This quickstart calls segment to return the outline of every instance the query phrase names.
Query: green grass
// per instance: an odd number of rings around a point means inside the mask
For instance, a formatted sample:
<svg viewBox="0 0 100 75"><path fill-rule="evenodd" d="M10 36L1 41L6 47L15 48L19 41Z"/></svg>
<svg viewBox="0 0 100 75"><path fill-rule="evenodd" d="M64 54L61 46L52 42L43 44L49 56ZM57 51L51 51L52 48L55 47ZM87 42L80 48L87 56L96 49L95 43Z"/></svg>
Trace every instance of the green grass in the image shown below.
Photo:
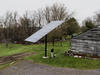
<svg viewBox="0 0 100 75"><path fill-rule="evenodd" d="M66 56L64 56L64 52L68 50L70 50L68 49L72 46L70 46L70 42L63 42L63 46L60 45L60 42L57 42L55 45L54 49L55 51L56 56L57 54L56 58L50 58L50 51L52 47L52 45L50 42L48 45L48 54L49 58L48 59L44 59L42 58L44 55L44 44L42 44L36 45L38 44L30 45L22 45L14 44L10 44L8 48L4 48L6 47L4 45L0 45L0 56L12 55L13 54L25 52L33 52L37 54L31 56L25 57L25 60L31 60L35 62L36 63L45 64L53 66L62 67L72 68L83 69L96 69L100 68L100 60L87 59L77 58Z"/></svg>
<svg viewBox="0 0 100 75"><path fill-rule="evenodd" d="M0 69L3 69L9 66L16 64L16 62L10 62L12 63L2 64L0 65Z"/></svg>
<svg viewBox="0 0 100 75"><path fill-rule="evenodd" d="M0 64L0 69L3 69L9 66L9 64L2 64L1 66Z"/></svg>
<svg viewBox="0 0 100 75"><path fill-rule="evenodd" d="M27 47L23 45L17 44L9 44L7 48L4 44L0 44L0 58L2 56L6 56L15 54L24 52L28 51Z"/></svg>

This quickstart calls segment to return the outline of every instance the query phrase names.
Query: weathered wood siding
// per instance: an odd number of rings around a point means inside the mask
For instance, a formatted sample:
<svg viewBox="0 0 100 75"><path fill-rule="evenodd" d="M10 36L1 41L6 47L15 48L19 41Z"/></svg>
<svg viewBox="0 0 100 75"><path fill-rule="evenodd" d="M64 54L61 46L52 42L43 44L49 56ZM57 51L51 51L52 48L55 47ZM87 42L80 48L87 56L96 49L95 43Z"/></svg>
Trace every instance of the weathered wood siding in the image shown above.
<svg viewBox="0 0 100 75"><path fill-rule="evenodd" d="M97 54L99 57L100 55L100 42L93 41L87 40L82 40L72 39L72 51L76 53L85 54L92 54L90 55Z"/></svg>
<svg viewBox="0 0 100 75"><path fill-rule="evenodd" d="M98 54L96 55L100 56L100 26L98 26L94 28L90 30L89 30L86 32L79 35L75 37L73 37L72 42L72 51L78 53L83 53L88 54L88 53L93 55L94 54Z"/></svg>

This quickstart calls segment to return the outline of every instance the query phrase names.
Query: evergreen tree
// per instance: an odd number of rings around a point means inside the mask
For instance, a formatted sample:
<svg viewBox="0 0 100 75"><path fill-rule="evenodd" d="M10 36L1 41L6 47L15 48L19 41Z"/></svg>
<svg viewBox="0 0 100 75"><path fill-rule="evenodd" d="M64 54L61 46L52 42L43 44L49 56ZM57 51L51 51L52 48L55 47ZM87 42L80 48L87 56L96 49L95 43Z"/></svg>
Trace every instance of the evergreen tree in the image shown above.
<svg viewBox="0 0 100 75"><path fill-rule="evenodd" d="M68 35L71 35L75 33L79 33L80 31L80 27L76 19L74 18L70 18L67 22L68 26L67 31Z"/></svg>

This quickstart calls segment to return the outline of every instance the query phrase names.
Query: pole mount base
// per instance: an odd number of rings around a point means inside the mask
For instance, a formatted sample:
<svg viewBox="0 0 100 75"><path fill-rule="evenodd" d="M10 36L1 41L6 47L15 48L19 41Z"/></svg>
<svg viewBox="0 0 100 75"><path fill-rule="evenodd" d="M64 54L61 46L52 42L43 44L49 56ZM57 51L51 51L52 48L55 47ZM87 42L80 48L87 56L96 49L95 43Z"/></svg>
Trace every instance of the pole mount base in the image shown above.
<svg viewBox="0 0 100 75"><path fill-rule="evenodd" d="M48 56L46 57L44 56L41 58L46 59L48 58Z"/></svg>

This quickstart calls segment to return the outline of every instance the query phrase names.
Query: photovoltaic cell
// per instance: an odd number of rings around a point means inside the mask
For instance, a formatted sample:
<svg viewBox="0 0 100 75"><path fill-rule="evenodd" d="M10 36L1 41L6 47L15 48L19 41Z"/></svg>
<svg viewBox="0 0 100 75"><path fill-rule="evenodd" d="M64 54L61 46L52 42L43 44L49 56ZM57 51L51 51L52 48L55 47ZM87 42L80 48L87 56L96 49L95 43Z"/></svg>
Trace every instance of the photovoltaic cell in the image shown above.
<svg viewBox="0 0 100 75"><path fill-rule="evenodd" d="M26 41L33 42L34 43L38 41L43 37L53 30L57 27L61 25L64 21L54 21L50 22L50 23L46 25L41 29L35 33L31 35L31 36L24 40Z"/></svg>

